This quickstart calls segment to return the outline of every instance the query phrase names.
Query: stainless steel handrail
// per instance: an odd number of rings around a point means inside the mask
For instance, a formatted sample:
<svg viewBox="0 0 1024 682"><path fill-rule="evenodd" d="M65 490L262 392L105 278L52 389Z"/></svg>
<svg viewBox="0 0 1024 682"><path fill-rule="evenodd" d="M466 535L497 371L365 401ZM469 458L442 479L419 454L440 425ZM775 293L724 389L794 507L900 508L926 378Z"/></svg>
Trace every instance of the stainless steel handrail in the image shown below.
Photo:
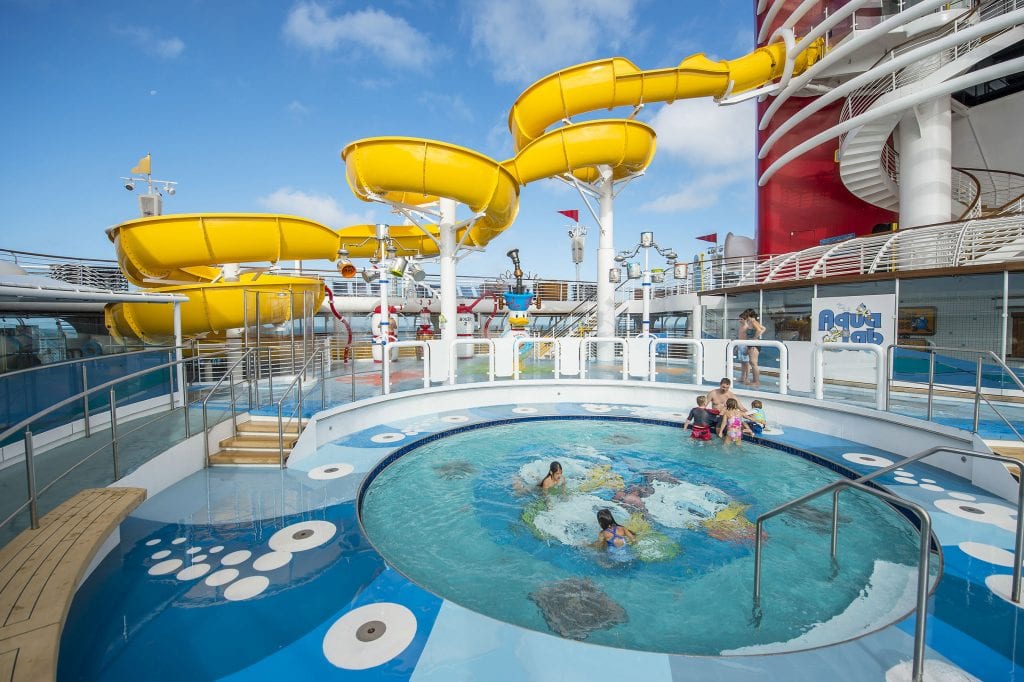
<svg viewBox="0 0 1024 682"><path fill-rule="evenodd" d="M224 381L228 379L230 392L229 405L232 415L232 436L237 435L235 413L235 398L233 377L240 363L248 359L257 350L254 348L242 350L242 355L229 366L223 374L208 391L202 402L202 412L204 439L204 456L205 466L209 466L210 449L209 444L209 438L210 428L208 420L208 409L207 404Z"/></svg>
<svg viewBox="0 0 1024 682"><path fill-rule="evenodd" d="M885 411L891 411L892 376L894 372L895 349L902 349L929 354L927 413L926 420L931 421L932 417L935 381L934 373L935 361L935 352L940 351L964 353L977 355L974 397L973 432L978 433L980 414L980 401L984 400L995 413L1007 424L1020 440L1024 441L1022 436L1013 425L982 392L982 357L987 355L998 364L1020 389L1024 392L1024 383L1008 365L993 351L986 349L959 348L932 346L925 348L891 343L886 349L886 362L887 370L885 400ZM969 392L965 389L950 387L945 390Z"/></svg>
<svg viewBox="0 0 1024 682"><path fill-rule="evenodd" d="M0 434L0 442L25 428L25 445L26 477L29 500L0 522L0 526L5 525L27 507L30 511L31 528L38 529L39 525L37 502L40 491L35 490L34 448L31 430L26 428L35 421L90 395L104 390L113 391L115 386L151 373L194 361L194 358L183 358L132 373L87 389L57 402L9 427ZM116 404L111 404L112 425L116 430ZM116 400L116 396L112 394L112 399Z"/></svg>
<svg viewBox="0 0 1024 682"><path fill-rule="evenodd" d="M912 679L919 682L923 679L927 606L927 593L930 561L931 521L929 514L919 505L868 486L861 482L841 479L762 514L757 519L755 525L755 540L753 606L753 617L756 624L760 618L762 531L764 521L789 509L801 505L830 491L835 491L834 501L837 497L838 492L845 488L854 488L884 500L894 505L901 506L913 512L920 520L920 542L916 605L916 614ZM833 560L835 555L833 545Z"/></svg>
<svg viewBox="0 0 1024 682"><path fill-rule="evenodd" d="M324 360L324 348L317 348L306 360L302 367L276 403L277 409L280 467L284 469L284 431L285 423L283 419L283 404L293 387L298 386L297 399L297 415L300 432L301 430L303 417L302 413L303 409L302 381L311 363L319 357L321 365L321 404L324 405L326 401L326 384L324 380L323 364ZM289 416L288 425L291 421L291 416Z"/></svg>
<svg viewBox="0 0 1024 682"><path fill-rule="evenodd" d="M183 345L181 346L154 346L140 350L106 354L79 358L52 363L43 364L33 367L10 371L0 374L0 380L13 376L63 366L95 361L112 358L117 358L144 353L167 352L179 349L191 349L190 345Z"/></svg>
<svg viewBox="0 0 1024 682"><path fill-rule="evenodd" d="M1022 513L1024 513L1024 463L1018 460L1000 455L985 453L960 448L937 446L925 451L905 458L896 463L872 472L857 479L857 482L864 483L909 464L935 454L946 453L1000 462L1004 464L1016 467L1018 471L1017 521L1015 535L1015 564L1019 569L1014 573L1011 589L1012 600L1019 604L1021 600L1021 577L1019 568L1024 557L1024 523L1022 523Z"/></svg>

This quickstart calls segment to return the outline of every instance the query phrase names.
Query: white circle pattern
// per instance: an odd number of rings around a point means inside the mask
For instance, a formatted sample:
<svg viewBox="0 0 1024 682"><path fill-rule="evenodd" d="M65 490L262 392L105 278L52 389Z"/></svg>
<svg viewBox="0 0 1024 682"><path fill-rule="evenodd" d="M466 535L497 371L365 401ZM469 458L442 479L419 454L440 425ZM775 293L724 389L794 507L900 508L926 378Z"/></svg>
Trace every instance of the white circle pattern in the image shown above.
<svg viewBox="0 0 1024 682"><path fill-rule="evenodd" d="M416 617L408 608L400 604L385 602L365 605L346 613L331 626L324 637L322 646L325 657L336 667L349 670L364 670L381 665L393 659L404 651L414 639L417 628ZM378 638L370 641L361 641L358 636L361 628L374 620L384 624L386 630Z"/></svg>
<svg viewBox="0 0 1024 682"><path fill-rule="evenodd" d="M289 552L276 551L272 551L257 558L253 563L253 568L258 571L270 571L282 567L291 561L293 555Z"/></svg>
<svg viewBox="0 0 1024 682"><path fill-rule="evenodd" d="M841 456L848 461L868 466L881 467L892 465L894 462L889 459L875 455L855 452L848 452Z"/></svg>
<svg viewBox="0 0 1024 682"><path fill-rule="evenodd" d="M183 563L180 559L171 559L159 563L151 567L148 572L151 575L167 575L179 569Z"/></svg>
<svg viewBox="0 0 1024 682"><path fill-rule="evenodd" d="M334 537L338 530L335 524L325 521L305 521L290 525L276 532L268 541L270 548L279 552L299 552L309 550L324 544ZM298 535L305 537L296 537Z"/></svg>
<svg viewBox="0 0 1024 682"><path fill-rule="evenodd" d="M179 572L176 576L177 579L182 581L198 579L210 571L211 567L209 564L199 563L188 567Z"/></svg>
<svg viewBox="0 0 1024 682"><path fill-rule="evenodd" d="M228 568L217 571L211 574L206 578L205 583L210 586L214 587L226 584L234 580L239 574L239 570L232 568Z"/></svg>
<svg viewBox="0 0 1024 682"><path fill-rule="evenodd" d="M1008 567L1012 567L1013 563L1013 552L1009 551L1005 549L982 543L966 541L959 544L959 548L965 553L972 557L993 565Z"/></svg>
<svg viewBox="0 0 1024 682"><path fill-rule="evenodd" d="M171 552L170 550L162 550L154 553L151 558L155 560L160 560L170 556Z"/></svg>
<svg viewBox="0 0 1024 682"><path fill-rule="evenodd" d="M346 463L333 463L323 465L310 470L307 475L310 479L319 480L325 480L339 478L349 475L354 471L354 465Z"/></svg>
<svg viewBox="0 0 1024 682"><path fill-rule="evenodd" d="M225 598L231 601L240 601L252 598L266 590L270 583L269 579L264 576L250 576L237 581L229 585L225 590L224 594Z"/></svg>
<svg viewBox="0 0 1024 682"><path fill-rule="evenodd" d="M248 560L252 554L249 550L237 550L239 551L232 552L226 555L221 559L221 563L226 566L232 566L240 564Z"/></svg>
<svg viewBox="0 0 1024 682"><path fill-rule="evenodd" d="M383 433L375 435L370 438L372 442L384 444L385 443L393 443L405 439L406 436L402 433L388 432L390 433Z"/></svg>

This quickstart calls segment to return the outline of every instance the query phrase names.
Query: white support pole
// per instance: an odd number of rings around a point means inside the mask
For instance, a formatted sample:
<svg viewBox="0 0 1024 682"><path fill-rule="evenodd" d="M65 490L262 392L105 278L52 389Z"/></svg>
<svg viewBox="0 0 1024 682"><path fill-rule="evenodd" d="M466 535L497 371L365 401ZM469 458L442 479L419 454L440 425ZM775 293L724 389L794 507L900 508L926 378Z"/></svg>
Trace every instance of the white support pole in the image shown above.
<svg viewBox="0 0 1024 682"><path fill-rule="evenodd" d="M441 339L450 344L456 339L457 304L456 271L456 247L455 228L457 203L452 199L440 198L439 203L441 218L439 226L440 238L440 282L441 314L443 321L441 325Z"/></svg>
<svg viewBox="0 0 1024 682"><path fill-rule="evenodd" d="M381 358L383 375L382 380L383 392L386 396L390 391L390 364L389 359L390 349L388 345L390 330L390 318L388 294L389 284L389 273L390 263L381 261L379 285L380 289L380 301L379 335L381 347ZM382 248L389 235L389 226L385 224L377 224L377 239Z"/></svg>
<svg viewBox="0 0 1024 682"><path fill-rule="evenodd" d="M868 343L832 342L827 342L814 345L812 357L814 372L814 393L817 400L823 400L824 374L824 350L850 350L870 352L876 356L876 379L875 406L877 410L885 410L885 402L887 367L885 350L880 346Z"/></svg>
<svg viewBox="0 0 1024 682"><path fill-rule="evenodd" d="M601 178L598 188L599 192L599 242L597 254L597 299L596 303L597 325L597 336L606 338L615 336L615 315L614 288L609 279L609 272L614 266L614 199L612 170L610 166L603 165L598 167ZM614 345L607 343L598 344L597 359L603 362L613 361L614 356Z"/></svg>
<svg viewBox="0 0 1024 682"><path fill-rule="evenodd" d="M642 308L642 327L641 336L645 337L650 336L650 317L652 280L649 265L649 248L644 247L644 260L645 260L642 284L643 303Z"/></svg>
<svg viewBox="0 0 1024 682"><path fill-rule="evenodd" d="M897 133L900 153L899 200L900 228L947 222L951 219L951 187L952 131L950 95L944 95L933 100L921 103L906 113L900 122Z"/></svg>
<svg viewBox="0 0 1024 682"><path fill-rule="evenodd" d="M185 378L183 361L183 348L181 306L181 302L175 302L173 305L173 325L175 349L176 371L179 395L178 402L181 407L185 407L187 399L185 391ZM187 412L184 418L188 419Z"/></svg>

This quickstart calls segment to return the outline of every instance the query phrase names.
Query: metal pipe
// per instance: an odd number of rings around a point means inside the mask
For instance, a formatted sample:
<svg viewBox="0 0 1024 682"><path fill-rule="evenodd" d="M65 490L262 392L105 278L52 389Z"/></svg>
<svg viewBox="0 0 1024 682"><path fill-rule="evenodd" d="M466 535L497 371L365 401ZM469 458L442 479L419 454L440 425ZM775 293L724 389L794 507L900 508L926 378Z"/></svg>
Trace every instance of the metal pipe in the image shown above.
<svg viewBox="0 0 1024 682"><path fill-rule="evenodd" d="M284 439L282 407L281 401L277 405L279 445L280 468L284 469Z"/></svg>
<svg viewBox="0 0 1024 682"><path fill-rule="evenodd" d="M39 529L39 520L37 503L35 473L34 468L34 452L32 434L30 430L26 427L25 434L25 455L30 517L31 529Z"/></svg>
<svg viewBox="0 0 1024 682"><path fill-rule="evenodd" d="M119 445L117 441L116 389L111 387L109 394L110 406L110 423L114 481L120 480L119 451Z"/></svg>
<svg viewBox="0 0 1024 682"><path fill-rule="evenodd" d="M237 417L235 401L235 394L233 378L234 378L234 371L229 372L229 403L231 412L232 430L232 437L237 437Z"/></svg>
<svg viewBox="0 0 1024 682"><path fill-rule="evenodd" d="M931 421L933 413L934 384L935 372L935 352L930 350L929 355L928 382L927 409L927 421Z"/></svg>
<svg viewBox="0 0 1024 682"><path fill-rule="evenodd" d="M356 398L355 377L355 365L354 350L353 355L349 363L350 373L351 401L354 402Z"/></svg>
<svg viewBox="0 0 1024 682"><path fill-rule="evenodd" d="M320 361L320 374L321 396L321 403L320 410L326 409L326 381L327 379L325 369L325 363L324 354L321 352ZM329 352L329 343L330 339L328 339L328 354Z"/></svg>
<svg viewBox="0 0 1024 682"><path fill-rule="evenodd" d="M90 411L88 387L87 367L83 364L82 369L83 404L84 418L84 429L85 437L88 438L91 436L90 416Z"/></svg>
<svg viewBox="0 0 1024 682"><path fill-rule="evenodd" d="M294 290L289 288L289 330L291 373L294 374L296 361L295 352L294 315Z"/></svg>
<svg viewBox="0 0 1024 682"><path fill-rule="evenodd" d="M833 492L832 522L830 550L832 560L835 561L837 557L838 525L839 517L838 508L838 504L840 489L836 489Z"/></svg>
<svg viewBox="0 0 1024 682"><path fill-rule="evenodd" d="M172 354L168 352L168 361L169 365L168 369L169 375L169 407L173 410L175 407L175 365L171 364Z"/></svg>
<svg viewBox="0 0 1024 682"><path fill-rule="evenodd" d="M973 432L978 433L980 414L980 407L982 384L982 374L983 366L982 362L983 358L979 354L976 364L976 377L975 394L973 418Z"/></svg>

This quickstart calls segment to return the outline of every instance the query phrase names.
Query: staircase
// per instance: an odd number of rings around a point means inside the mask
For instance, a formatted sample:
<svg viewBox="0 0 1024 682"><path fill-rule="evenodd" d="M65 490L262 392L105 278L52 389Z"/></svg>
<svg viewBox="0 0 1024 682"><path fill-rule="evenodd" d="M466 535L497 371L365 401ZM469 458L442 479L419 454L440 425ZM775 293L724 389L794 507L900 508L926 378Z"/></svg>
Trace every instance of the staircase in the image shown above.
<svg viewBox="0 0 1024 682"><path fill-rule="evenodd" d="M246 422L239 423L236 428L236 435L220 441L220 449L209 457L210 466L225 466L250 465L281 466L281 445L277 419L261 420L254 419ZM300 428L297 423L291 422L284 425L284 456L285 462L300 434Z"/></svg>
<svg viewBox="0 0 1024 682"><path fill-rule="evenodd" d="M965 41L892 74L887 74L850 94L842 110L840 119L844 121L876 108L903 98L929 85L944 81L964 73L972 66L1024 37L1024 27L1017 26L980 40ZM845 186L856 196L873 205L889 210L897 210L899 202L898 181L899 160L889 143L889 139L905 112L901 112L867 123L846 133L841 139L839 158L840 174ZM990 3L979 16L972 13L951 23L943 36L974 24L1012 10L1012 4ZM889 53L891 58L941 36L932 36L927 41L907 43Z"/></svg>

